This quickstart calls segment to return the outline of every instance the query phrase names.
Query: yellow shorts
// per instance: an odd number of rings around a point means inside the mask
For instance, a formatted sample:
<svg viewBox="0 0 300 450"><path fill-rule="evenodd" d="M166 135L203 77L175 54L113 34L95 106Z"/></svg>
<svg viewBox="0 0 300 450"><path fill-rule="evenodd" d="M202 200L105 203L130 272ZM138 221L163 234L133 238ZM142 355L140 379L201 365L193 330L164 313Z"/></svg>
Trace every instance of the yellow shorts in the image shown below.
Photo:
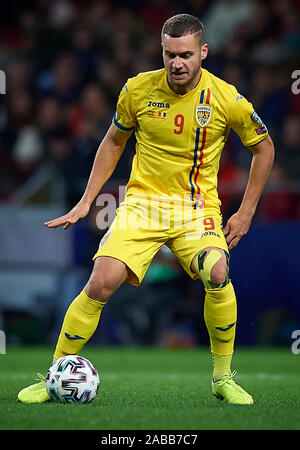
<svg viewBox="0 0 300 450"><path fill-rule="evenodd" d="M216 211L206 212L202 209L195 209L189 205L184 207L175 202L174 204L151 199L151 203L143 198L128 198L118 207L116 216L108 231L100 241L99 248L92 260L100 256L109 256L124 262L133 274L128 283L138 286L142 281L152 260L162 245L167 245L177 258L184 269L193 279L198 279L198 275L191 271L191 264L195 255L204 248L213 246L228 251L227 244L222 229L222 215Z"/></svg>

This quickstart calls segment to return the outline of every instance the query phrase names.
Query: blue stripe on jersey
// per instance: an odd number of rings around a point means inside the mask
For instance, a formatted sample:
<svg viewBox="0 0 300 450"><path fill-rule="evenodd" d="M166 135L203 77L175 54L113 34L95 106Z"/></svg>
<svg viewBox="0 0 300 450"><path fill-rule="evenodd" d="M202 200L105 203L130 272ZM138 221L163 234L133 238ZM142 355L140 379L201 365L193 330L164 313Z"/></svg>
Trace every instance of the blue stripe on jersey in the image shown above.
<svg viewBox="0 0 300 450"><path fill-rule="evenodd" d="M197 166L197 155L199 144L200 128L197 128L196 133L195 146L194 151L194 155L193 164L189 177L189 181L191 188L191 199L193 202L194 198L195 188L192 181L192 177L196 166Z"/></svg>
<svg viewBox="0 0 300 450"><path fill-rule="evenodd" d="M200 102L198 103L203 103L204 98L204 94L205 90L202 90L200 96Z"/></svg>
<svg viewBox="0 0 300 450"><path fill-rule="evenodd" d="M125 131L129 131L133 129L135 127L125 127L119 123L116 119L116 114L117 116L116 112L113 118L113 121L116 126L121 130Z"/></svg>

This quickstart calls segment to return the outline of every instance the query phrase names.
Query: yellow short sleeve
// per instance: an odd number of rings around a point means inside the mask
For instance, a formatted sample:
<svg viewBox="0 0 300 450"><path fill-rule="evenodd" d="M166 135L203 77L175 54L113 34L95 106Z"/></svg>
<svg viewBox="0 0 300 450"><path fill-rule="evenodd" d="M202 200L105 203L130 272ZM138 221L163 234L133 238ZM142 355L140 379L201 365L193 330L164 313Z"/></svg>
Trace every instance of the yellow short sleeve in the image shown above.
<svg viewBox="0 0 300 450"><path fill-rule="evenodd" d="M119 130L124 132L132 130L136 124L136 118L133 106L132 91L132 79L129 79L122 89L119 95L118 101L117 103L116 112L113 118L113 123Z"/></svg>
<svg viewBox="0 0 300 450"><path fill-rule="evenodd" d="M229 108L229 124L232 129L237 133L241 140L244 146L248 147L256 144L263 140L268 134L266 126L256 113L252 104L236 91L234 87L233 97L230 103Z"/></svg>

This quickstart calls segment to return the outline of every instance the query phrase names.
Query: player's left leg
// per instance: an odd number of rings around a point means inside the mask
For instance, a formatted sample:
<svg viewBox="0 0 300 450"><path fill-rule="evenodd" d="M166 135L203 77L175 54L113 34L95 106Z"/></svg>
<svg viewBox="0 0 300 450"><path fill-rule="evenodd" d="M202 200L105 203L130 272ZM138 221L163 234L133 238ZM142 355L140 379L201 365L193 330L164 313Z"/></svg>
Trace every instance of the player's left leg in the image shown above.
<svg viewBox="0 0 300 450"><path fill-rule="evenodd" d="M197 253L193 259L191 267L192 271L202 280L205 290L204 317L207 328L209 334L214 366L213 373L213 379L216 380L230 373L231 361L234 348L235 333L237 316L237 309L236 298L233 286L229 278L229 255L224 249L213 247L206 247Z"/></svg>
<svg viewBox="0 0 300 450"><path fill-rule="evenodd" d="M221 214L211 214L207 211L192 208L192 213L178 215L185 218L185 220L182 227L175 228L167 244L191 278L195 280L200 278L204 285L206 293L204 307L204 316L209 335L213 360L213 382L212 386L213 394L224 399L229 403L248 404L253 402L252 397L240 388L232 379L235 372L231 372L231 361L234 349L235 334L237 317L237 304L234 289L229 276L229 255L228 248L222 227L222 219ZM178 214L176 209L174 215Z"/></svg>
<svg viewBox="0 0 300 450"><path fill-rule="evenodd" d="M204 285L206 293L204 308L204 317L210 339L214 367L213 372L212 391L215 396L221 399L225 399L228 403L237 404L253 404L253 398L232 380L236 372L231 372L231 362L234 349L235 334L237 317L237 306L235 292L229 276L229 253L223 249L214 247L206 247L197 253L192 262L191 269L195 273L200 277Z"/></svg>

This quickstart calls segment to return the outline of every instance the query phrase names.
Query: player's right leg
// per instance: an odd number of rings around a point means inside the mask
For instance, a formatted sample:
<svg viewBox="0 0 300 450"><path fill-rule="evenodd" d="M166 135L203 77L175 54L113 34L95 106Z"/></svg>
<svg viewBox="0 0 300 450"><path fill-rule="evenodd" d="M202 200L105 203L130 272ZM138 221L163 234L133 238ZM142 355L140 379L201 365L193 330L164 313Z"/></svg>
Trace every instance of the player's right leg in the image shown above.
<svg viewBox="0 0 300 450"><path fill-rule="evenodd" d="M95 262L93 271L87 284L79 295L74 299L66 313L54 355L54 361L62 356L70 354L78 354L81 349L94 332L97 326L103 306L114 291L127 282L137 286L140 284L153 258L159 249L168 239L167 227L153 229L148 227L149 217L149 203L147 198L141 203L140 197L137 201L133 199L125 201L120 205L115 219L109 230L101 240L98 250L93 258ZM41 378L41 381L22 390L18 395L18 400L25 403L40 403L50 400L45 388L45 380ZM156 206L156 210L159 214L160 208L159 201Z"/></svg>
<svg viewBox="0 0 300 450"><path fill-rule="evenodd" d="M109 298L128 278L128 269L124 263L114 258L101 256L95 260L94 268L89 280L84 288L71 304L66 313L56 347L54 355L54 360L69 354L78 354L85 344L95 332L99 321L102 309Z"/></svg>
<svg viewBox="0 0 300 450"><path fill-rule="evenodd" d="M129 274L129 270L125 264L119 260L109 257L99 257L95 259L93 271L87 284L82 291L73 301L70 305L66 313L56 347L54 355L54 361L63 356L70 354L78 354L85 344L91 337L94 333L97 327L103 307L111 295L124 283L128 280ZM44 403L50 399L45 387L45 377L38 373L38 382L21 390L17 397L20 402L27 403Z"/></svg>

